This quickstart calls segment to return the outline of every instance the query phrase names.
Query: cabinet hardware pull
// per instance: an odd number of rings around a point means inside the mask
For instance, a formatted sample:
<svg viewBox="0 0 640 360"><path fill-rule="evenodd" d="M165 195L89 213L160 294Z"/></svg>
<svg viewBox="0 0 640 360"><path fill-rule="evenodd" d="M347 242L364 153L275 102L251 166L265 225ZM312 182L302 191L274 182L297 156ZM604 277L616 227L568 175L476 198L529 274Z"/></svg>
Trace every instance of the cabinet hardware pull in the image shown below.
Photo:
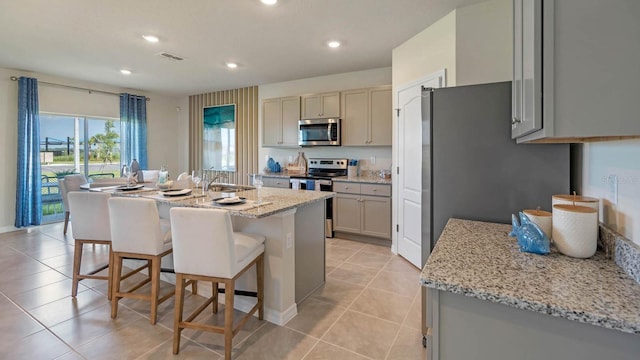
<svg viewBox="0 0 640 360"><path fill-rule="evenodd" d="M518 123L521 123L521 120L516 117L513 117L512 121L512 125L514 125Z"/></svg>

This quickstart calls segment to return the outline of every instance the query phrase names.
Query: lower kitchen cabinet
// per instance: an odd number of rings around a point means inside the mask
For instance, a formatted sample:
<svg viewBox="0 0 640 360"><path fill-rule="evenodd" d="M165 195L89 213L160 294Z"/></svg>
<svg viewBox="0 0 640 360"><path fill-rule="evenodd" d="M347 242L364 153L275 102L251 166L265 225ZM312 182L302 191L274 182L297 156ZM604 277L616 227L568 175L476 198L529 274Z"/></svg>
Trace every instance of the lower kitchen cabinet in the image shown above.
<svg viewBox="0 0 640 360"><path fill-rule="evenodd" d="M333 209L334 213L334 231L386 239L391 239L391 198L390 185L380 184L364 184L345 182L334 182L333 189L337 194L334 199L334 205Z"/></svg>
<svg viewBox="0 0 640 360"><path fill-rule="evenodd" d="M263 186L266 187L286 188L290 188L290 183L289 178L283 177L274 177L264 176L263 174Z"/></svg>

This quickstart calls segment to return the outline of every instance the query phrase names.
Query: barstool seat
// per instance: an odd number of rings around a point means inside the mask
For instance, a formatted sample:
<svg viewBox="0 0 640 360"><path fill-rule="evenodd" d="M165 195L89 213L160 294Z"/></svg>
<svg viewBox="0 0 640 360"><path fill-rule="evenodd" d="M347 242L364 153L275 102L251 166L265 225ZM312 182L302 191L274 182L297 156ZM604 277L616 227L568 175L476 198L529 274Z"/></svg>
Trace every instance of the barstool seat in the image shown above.
<svg viewBox="0 0 640 360"><path fill-rule="evenodd" d="M131 298L150 301L151 307L150 322L155 325L157 318L157 306L174 295L173 291L160 297L160 282L161 258L172 253L170 224L169 220L160 220L155 200L136 198L112 197L109 201L110 226L112 238L113 260L113 281L111 318L117 318L118 303L121 298ZM121 280L145 269L149 269L149 276L126 291L120 291ZM123 277L122 272L124 258L146 260L146 264L132 271ZM137 290L149 282L151 283L151 292L147 294L136 293ZM194 285L194 294L196 289Z"/></svg>
<svg viewBox="0 0 640 360"><path fill-rule="evenodd" d="M68 210L74 212L74 220L73 235L75 244L74 251L74 255L72 289L72 298L77 295L78 284L81 279L95 279L108 280L108 299L111 300L111 282L112 278L111 274L113 267L113 259L111 245L110 221L108 207L109 193L95 192L84 192L72 191L65 195L68 199ZM85 274L80 274L84 244L96 244L107 245L109 250L108 260L108 264ZM94 275L108 267L109 269L108 275Z"/></svg>
<svg viewBox="0 0 640 360"><path fill-rule="evenodd" d="M173 353L178 355L182 328L189 328L225 334L225 360L231 359L233 337L252 315L258 310L259 319L263 320L264 274L264 236L233 231L230 215L226 210L187 208L171 208L170 213L174 254L174 267L176 275L176 295L174 321L174 332ZM255 264L256 265L257 285L257 303L233 328L233 320L235 281ZM212 296L183 321L184 289L187 284L186 280L212 282ZM224 327L206 325L192 321L211 303L215 314L218 309L218 283L225 284L225 320Z"/></svg>

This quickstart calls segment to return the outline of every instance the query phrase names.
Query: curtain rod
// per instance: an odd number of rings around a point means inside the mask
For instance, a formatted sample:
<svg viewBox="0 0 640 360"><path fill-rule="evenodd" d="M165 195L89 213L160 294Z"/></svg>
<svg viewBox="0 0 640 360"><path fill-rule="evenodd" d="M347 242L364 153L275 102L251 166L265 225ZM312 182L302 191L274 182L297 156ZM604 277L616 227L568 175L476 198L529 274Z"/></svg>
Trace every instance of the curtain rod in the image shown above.
<svg viewBox="0 0 640 360"><path fill-rule="evenodd" d="M120 96L120 94L118 93L110 92L101 90L97 90L86 88L79 87L68 85L52 83L42 81L38 81L39 84L41 84L60 87L86 91L90 94L93 92L106 94L111 95ZM19 78L15 76L11 76L10 79L13 81L17 81ZM150 101L151 99L149 97L145 97L146 101Z"/></svg>

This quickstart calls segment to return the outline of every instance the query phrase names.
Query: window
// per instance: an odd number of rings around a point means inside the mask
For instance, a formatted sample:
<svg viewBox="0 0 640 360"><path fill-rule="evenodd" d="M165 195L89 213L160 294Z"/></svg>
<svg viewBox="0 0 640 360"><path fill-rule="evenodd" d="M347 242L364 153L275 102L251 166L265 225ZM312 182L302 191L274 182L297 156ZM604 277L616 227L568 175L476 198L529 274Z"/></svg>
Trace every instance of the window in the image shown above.
<svg viewBox="0 0 640 360"><path fill-rule="evenodd" d="M221 171L235 171L235 166L236 146L235 141L236 137L235 128L235 104L209 107L203 108L203 168Z"/></svg>
<svg viewBox="0 0 640 360"><path fill-rule="evenodd" d="M64 211L57 181L70 173L81 173L88 177L119 177L120 167L120 123L119 119L40 113L40 153L42 180L43 222L57 221L64 219Z"/></svg>

